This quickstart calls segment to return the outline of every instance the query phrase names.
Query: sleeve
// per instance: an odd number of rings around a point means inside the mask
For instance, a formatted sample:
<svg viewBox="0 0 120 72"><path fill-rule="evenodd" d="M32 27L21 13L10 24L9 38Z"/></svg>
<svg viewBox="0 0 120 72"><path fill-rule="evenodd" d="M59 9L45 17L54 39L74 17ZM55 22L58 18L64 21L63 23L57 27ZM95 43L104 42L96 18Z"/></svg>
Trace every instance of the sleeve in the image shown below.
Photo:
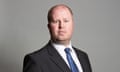
<svg viewBox="0 0 120 72"><path fill-rule="evenodd" d="M36 61L29 55L27 55L24 57L23 68L23 72L42 72L40 68L37 63L38 62L34 62Z"/></svg>

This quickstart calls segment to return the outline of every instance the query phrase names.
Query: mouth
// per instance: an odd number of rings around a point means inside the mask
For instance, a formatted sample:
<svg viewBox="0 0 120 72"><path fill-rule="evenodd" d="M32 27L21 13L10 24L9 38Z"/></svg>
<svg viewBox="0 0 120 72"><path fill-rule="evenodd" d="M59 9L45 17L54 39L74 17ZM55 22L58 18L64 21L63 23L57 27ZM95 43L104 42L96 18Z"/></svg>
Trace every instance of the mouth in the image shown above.
<svg viewBox="0 0 120 72"><path fill-rule="evenodd" d="M66 33L65 31L58 31L59 34L62 35Z"/></svg>

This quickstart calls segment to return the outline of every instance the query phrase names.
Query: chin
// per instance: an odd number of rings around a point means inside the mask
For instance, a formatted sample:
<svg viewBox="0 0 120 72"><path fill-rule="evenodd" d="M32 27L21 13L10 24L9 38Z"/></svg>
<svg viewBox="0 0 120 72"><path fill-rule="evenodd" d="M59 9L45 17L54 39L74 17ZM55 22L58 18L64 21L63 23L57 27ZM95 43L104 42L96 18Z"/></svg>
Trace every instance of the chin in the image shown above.
<svg viewBox="0 0 120 72"><path fill-rule="evenodd" d="M67 39L63 37L59 37L59 38L56 39L58 40L65 40Z"/></svg>
<svg viewBox="0 0 120 72"><path fill-rule="evenodd" d="M68 41L72 38L64 36L63 36L59 36L54 39L57 41Z"/></svg>
<svg viewBox="0 0 120 72"><path fill-rule="evenodd" d="M55 40L60 41L67 41L71 39L66 38L59 38Z"/></svg>

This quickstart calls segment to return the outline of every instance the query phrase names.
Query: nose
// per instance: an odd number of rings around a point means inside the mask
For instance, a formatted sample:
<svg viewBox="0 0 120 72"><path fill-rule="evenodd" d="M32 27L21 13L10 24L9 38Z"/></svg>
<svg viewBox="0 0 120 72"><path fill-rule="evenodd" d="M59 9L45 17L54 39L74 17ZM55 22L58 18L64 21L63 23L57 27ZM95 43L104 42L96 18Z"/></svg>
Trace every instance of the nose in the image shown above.
<svg viewBox="0 0 120 72"><path fill-rule="evenodd" d="M63 28L64 26L64 25L63 21L59 21L59 28Z"/></svg>

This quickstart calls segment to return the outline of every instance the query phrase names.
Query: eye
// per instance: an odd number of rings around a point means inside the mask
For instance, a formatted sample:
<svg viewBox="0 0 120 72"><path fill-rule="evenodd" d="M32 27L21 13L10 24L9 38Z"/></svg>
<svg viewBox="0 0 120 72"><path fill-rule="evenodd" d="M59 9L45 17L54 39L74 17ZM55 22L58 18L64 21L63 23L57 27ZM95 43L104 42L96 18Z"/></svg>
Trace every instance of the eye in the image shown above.
<svg viewBox="0 0 120 72"><path fill-rule="evenodd" d="M69 20L65 19L64 22L69 22Z"/></svg>
<svg viewBox="0 0 120 72"><path fill-rule="evenodd" d="M51 22L54 23L54 24L59 22L57 21L59 20L55 20Z"/></svg>
<svg viewBox="0 0 120 72"><path fill-rule="evenodd" d="M58 23L57 19L55 22L54 20L54 23Z"/></svg>

